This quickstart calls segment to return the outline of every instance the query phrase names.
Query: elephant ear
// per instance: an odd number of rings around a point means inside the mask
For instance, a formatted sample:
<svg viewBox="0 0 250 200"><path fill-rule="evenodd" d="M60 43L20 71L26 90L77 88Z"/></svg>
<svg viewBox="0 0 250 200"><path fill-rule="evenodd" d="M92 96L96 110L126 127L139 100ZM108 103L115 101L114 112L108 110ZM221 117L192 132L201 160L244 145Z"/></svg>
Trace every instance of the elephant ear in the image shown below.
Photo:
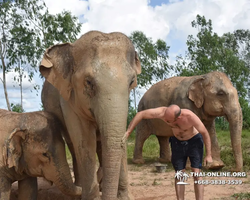
<svg viewBox="0 0 250 200"><path fill-rule="evenodd" d="M71 76L74 69L74 60L72 55L71 48L72 47L70 43L64 43L66 44L61 44L55 45L46 50L46 51L41 62L40 67L39 69L43 77L57 89L62 97L67 101L69 100L71 93L72 89L71 80Z"/></svg>
<svg viewBox="0 0 250 200"><path fill-rule="evenodd" d="M193 101L197 108L201 108L202 104L203 106L204 100L204 94L203 89L204 91L203 82L204 78L203 77L201 78L195 79L191 84L189 87L187 96L188 96L189 99Z"/></svg>
<svg viewBox="0 0 250 200"><path fill-rule="evenodd" d="M141 64L137 53L135 50L135 69L137 74L140 74L141 72Z"/></svg>
<svg viewBox="0 0 250 200"><path fill-rule="evenodd" d="M22 144L23 142L26 138L27 132L26 130L22 130L18 128L14 129L12 133L11 133L4 146L3 156L4 160L4 164L9 167L9 168L14 167L16 172L21 173L22 170L19 165L20 158L22 154Z"/></svg>

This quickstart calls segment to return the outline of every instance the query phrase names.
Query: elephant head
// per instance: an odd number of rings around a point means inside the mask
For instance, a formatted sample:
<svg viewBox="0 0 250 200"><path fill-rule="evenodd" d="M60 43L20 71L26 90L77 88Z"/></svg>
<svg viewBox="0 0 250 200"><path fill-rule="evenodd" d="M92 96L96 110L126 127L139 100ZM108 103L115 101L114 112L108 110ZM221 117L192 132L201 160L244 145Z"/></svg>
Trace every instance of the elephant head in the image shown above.
<svg viewBox="0 0 250 200"><path fill-rule="evenodd" d="M204 113L199 115L204 117L202 118L207 121L212 120L217 116L225 116L229 123L230 127L231 141L235 159L236 161L236 169L237 171L241 170L243 165L241 145L242 121L242 113L238 98L237 90L234 87L229 79L224 73L220 72L212 72L202 76L198 76L194 80L193 78L188 91L188 98L193 101L195 105L198 109ZM220 151L217 149L214 153L218 153Z"/></svg>
<svg viewBox="0 0 250 200"><path fill-rule="evenodd" d="M82 162L85 168L93 168L95 158L94 154L86 158L86 152L95 151L95 146L88 144L96 140L94 135L96 130L100 131L102 145L103 177L102 199L117 199L118 184L121 164L124 163L122 159L124 151L121 147L121 139L126 129L126 121L128 109L128 100L131 89L137 85L137 75L141 70L141 65L133 45L127 36L118 32L106 34L96 31L92 31L85 34L73 43L68 43L51 47L46 52L40 66L40 72L51 85L56 88L60 95L61 109L65 113L66 107L70 107L64 117L64 118L70 137L74 139L73 132L80 129L76 142L72 141L75 150L79 152L80 159L78 163ZM67 119L69 111L77 116L77 120ZM90 135L92 135L89 142L84 142ZM89 173L80 175L83 177L87 177ZM81 125L77 126L76 121L80 121ZM83 180L82 185L88 185ZM79 145L83 148L79 149Z"/></svg>
<svg viewBox="0 0 250 200"><path fill-rule="evenodd" d="M33 177L43 177L50 181L54 182L55 184L64 194L72 196L80 196L82 189L74 185L71 176L68 164L66 160L65 148L64 143L62 138L57 134L52 133L50 128L46 128L42 130L36 130L35 132L24 129L16 128L10 135L6 142L5 147L4 157L5 165L9 167L9 168L14 167L15 171L19 174L26 174Z"/></svg>

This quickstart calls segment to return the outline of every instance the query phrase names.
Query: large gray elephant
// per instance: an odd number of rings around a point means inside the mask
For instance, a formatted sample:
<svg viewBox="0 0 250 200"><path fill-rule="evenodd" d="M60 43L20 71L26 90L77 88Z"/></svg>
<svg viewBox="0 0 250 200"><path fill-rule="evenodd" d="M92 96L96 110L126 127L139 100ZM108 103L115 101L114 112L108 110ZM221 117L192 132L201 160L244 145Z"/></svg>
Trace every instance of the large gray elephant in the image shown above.
<svg viewBox="0 0 250 200"><path fill-rule="evenodd" d="M11 186L14 181L18 181L18 200L32 200L37 199L37 182L36 177L43 177L50 181L54 182L57 187L66 195L77 196L81 196L81 188L74 185L70 172L69 166L66 159L65 146L61 133L61 126L59 121L55 117L48 113L44 112L16 113L1 109L0 110L0 189L0 200L6 200L10 199Z"/></svg>
<svg viewBox="0 0 250 200"><path fill-rule="evenodd" d="M210 168L212 169L224 167L224 164L220 158L220 148L217 141L215 126L215 118L219 116L224 116L229 122L232 147L236 163L236 169L237 171L241 170L243 166L241 144L242 122L242 111L238 99L238 95L236 90L227 76L221 72L216 71L204 75L187 77L173 77L159 82L152 86L144 95L140 101L138 107L138 111L163 106L168 106L172 104L177 104L182 108L186 108L191 110L198 115L206 127L211 137L213 162ZM136 139L133 160L134 163L143 163L142 150L144 142L151 134L155 134L157 136L160 146L160 161L170 161L169 137L173 135L171 128L167 124L160 120L156 119L150 120L142 120L138 125L136 131Z"/></svg>
<svg viewBox="0 0 250 200"><path fill-rule="evenodd" d="M73 158L73 166L76 180L76 184L82 186L83 190L82 195L82 199L91 200L100 199L99 189L97 181L96 170L96 146L96 142L99 138L101 142L102 154L101 158L103 171L102 188L102 200L113 200L117 199L128 200L134 198L129 195L127 175L127 160L126 149L121 145L121 141L126 129L126 124L128 109L128 101L130 90L137 85L137 75L141 70L140 62L136 53L133 45L127 36L121 33L116 32L108 34L96 31L90 31L74 42L54 46L46 50L40 66L40 71L46 80L43 87L42 96L42 100L45 110L53 113L59 117L67 133L65 137Z"/></svg>

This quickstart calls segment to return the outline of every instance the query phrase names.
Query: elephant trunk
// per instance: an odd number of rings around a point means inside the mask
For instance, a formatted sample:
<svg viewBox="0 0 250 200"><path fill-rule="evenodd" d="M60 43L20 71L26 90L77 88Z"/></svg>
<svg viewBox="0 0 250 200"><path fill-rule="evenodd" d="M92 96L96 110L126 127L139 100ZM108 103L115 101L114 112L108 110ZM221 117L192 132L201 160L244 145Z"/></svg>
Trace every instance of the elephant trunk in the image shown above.
<svg viewBox="0 0 250 200"><path fill-rule="evenodd" d="M101 135L102 145L103 176L102 187L102 200L116 200L117 198L121 164L124 160L126 153L124 149L121 144L122 138L126 130L126 126L128 109L128 93L127 98L123 98L118 96L109 97L108 99L109 103L103 103L98 105L102 105L97 112L105 113L105 117L97 114L97 119Z"/></svg>
<svg viewBox="0 0 250 200"><path fill-rule="evenodd" d="M230 128L231 142L232 148L236 163L236 167L235 171L241 171L243 166L243 162L241 144L242 126L242 114L240 105L238 105L237 111L231 112L231 114L227 115L229 123Z"/></svg>
<svg viewBox="0 0 250 200"><path fill-rule="evenodd" d="M52 159L50 162L49 166L45 166L43 172L46 179L53 182L58 188L60 191L66 195L73 196L81 196L82 192L82 188L74 184L72 178L70 171L69 166L66 159L65 146L63 141L61 138L61 142L55 142L55 144L53 154L51 157Z"/></svg>
<svg viewBox="0 0 250 200"><path fill-rule="evenodd" d="M58 188L60 191L66 195L73 196L80 196L82 193L82 188L78 186L74 185L70 172L68 165L69 164L64 164L64 166L61 166L56 176L54 183Z"/></svg>

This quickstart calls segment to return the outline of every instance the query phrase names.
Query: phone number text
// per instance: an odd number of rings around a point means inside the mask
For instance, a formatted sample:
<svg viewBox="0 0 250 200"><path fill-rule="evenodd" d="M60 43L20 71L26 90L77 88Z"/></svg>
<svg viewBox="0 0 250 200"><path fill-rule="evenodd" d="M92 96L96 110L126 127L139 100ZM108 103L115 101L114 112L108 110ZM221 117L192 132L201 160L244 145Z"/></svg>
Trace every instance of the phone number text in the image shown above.
<svg viewBox="0 0 250 200"><path fill-rule="evenodd" d="M202 185L240 185L244 182L241 180L198 180L194 182L195 184Z"/></svg>

